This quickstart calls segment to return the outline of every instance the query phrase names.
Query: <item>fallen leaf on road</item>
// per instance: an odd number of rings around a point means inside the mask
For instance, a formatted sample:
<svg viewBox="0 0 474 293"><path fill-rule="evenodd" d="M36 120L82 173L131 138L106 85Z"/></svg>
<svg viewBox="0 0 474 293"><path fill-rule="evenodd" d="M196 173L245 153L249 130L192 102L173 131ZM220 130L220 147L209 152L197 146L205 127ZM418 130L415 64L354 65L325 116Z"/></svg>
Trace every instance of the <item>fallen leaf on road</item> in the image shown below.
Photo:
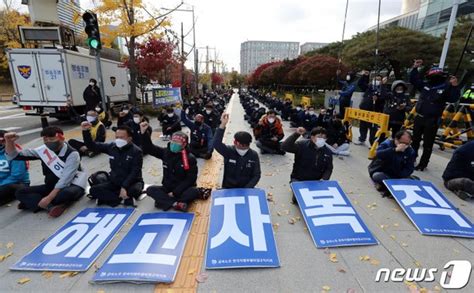
<svg viewBox="0 0 474 293"><path fill-rule="evenodd" d="M29 278L25 278L27 277L23 278L22 278L17 281L17 283L22 285L23 284L27 283L28 282L32 280Z"/></svg>
<svg viewBox="0 0 474 293"><path fill-rule="evenodd" d="M73 277L77 275L79 273L77 272L65 272L61 274L60 277L60 278Z"/></svg>
<svg viewBox="0 0 474 293"><path fill-rule="evenodd" d="M45 271L44 273L43 271L41 275L45 278L48 279L52 277L53 275L53 273L48 271Z"/></svg>
<svg viewBox="0 0 474 293"><path fill-rule="evenodd" d="M279 211L277 211L277 215L280 216L282 216L282 213Z"/></svg>
<svg viewBox="0 0 474 293"><path fill-rule="evenodd" d="M280 224L278 223L274 223L276 224L273 224L274 229L277 230L279 228Z"/></svg>
<svg viewBox="0 0 474 293"><path fill-rule="evenodd" d="M418 261L414 261L414 263L417 267L421 267L421 265Z"/></svg>
<svg viewBox="0 0 474 293"><path fill-rule="evenodd" d="M8 249L12 249L14 247L14 243L13 242L9 242L6 244L6 248Z"/></svg>
<svg viewBox="0 0 474 293"><path fill-rule="evenodd" d="M375 259L371 259L373 260L370 260L370 264L374 265L375 266L379 265L380 263L381 262Z"/></svg>
<svg viewBox="0 0 474 293"><path fill-rule="evenodd" d="M342 268L339 268L337 271L341 273L346 273L346 270Z"/></svg>
<svg viewBox="0 0 474 293"><path fill-rule="evenodd" d="M208 276L206 273L201 273L196 276L196 281L199 283L204 283L206 280L207 282Z"/></svg>
<svg viewBox="0 0 474 293"><path fill-rule="evenodd" d="M408 244L403 242L401 243L402 247L408 247Z"/></svg>
<svg viewBox="0 0 474 293"><path fill-rule="evenodd" d="M399 223L394 223L393 226L395 227L399 227Z"/></svg>
<svg viewBox="0 0 474 293"><path fill-rule="evenodd" d="M380 228L383 229L387 228L389 226L387 225L382 224L381 226L380 224Z"/></svg>
<svg viewBox="0 0 474 293"><path fill-rule="evenodd" d="M188 271L188 275L192 275L192 274L196 273L196 270L194 269L192 269Z"/></svg>
<svg viewBox="0 0 474 293"><path fill-rule="evenodd" d="M6 259L12 255L14 254L11 252L10 252L4 255L0 255L0 262L4 261Z"/></svg>
<svg viewBox="0 0 474 293"><path fill-rule="evenodd" d="M336 253L330 253L329 258L330 261L334 263L337 263L338 261Z"/></svg>
<svg viewBox="0 0 474 293"><path fill-rule="evenodd" d="M101 290L103 289L99 290L98 289L97 293L105 293L105 290Z"/></svg>
<svg viewBox="0 0 474 293"><path fill-rule="evenodd" d="M323 291L326 291L327 292L331 290L331 287L326 285L322 287Z"/></svg>
<svg viewBox="0 0 474 293"><path fill-rule="evenodd" d="M390 239L391 237L394 241L396 239L395 235L391 234L393 235L390 235Z"/></svg>
<svg viewBox="0 0 474 293"><path fill-rule="evenodd" d="M296 221L294 218L290 218L289 217L288 222L293 225L294 223L295 225Z"/></svg>
<svg viewBox="0 0 474 293"><path fill-rule="evenodd" d="M397 208L393 208L392 211L398 212L400 210Z"/></svg>
<svg viewBox="0 0 474 293"><path fill-rule="evenodd" d="M298 221L301 221L301 217L299 216L298 216L294 218Z"/></svg>
<svg viewBox="0 0 474 293"><path fill-rule="evenodd" d="M370 256L366 255L364 256L359 256L359 260L362 261L369 261L370 260Z"/></svg>

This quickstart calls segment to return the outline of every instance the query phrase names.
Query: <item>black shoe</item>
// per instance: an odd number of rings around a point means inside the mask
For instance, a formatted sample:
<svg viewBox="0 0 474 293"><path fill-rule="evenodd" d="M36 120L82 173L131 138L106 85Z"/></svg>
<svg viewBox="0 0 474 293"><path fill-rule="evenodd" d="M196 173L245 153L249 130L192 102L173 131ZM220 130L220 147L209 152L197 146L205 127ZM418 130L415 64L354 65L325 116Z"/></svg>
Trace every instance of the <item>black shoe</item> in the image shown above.
<svg viewBox="0 0 474 293"><path fill-rule="evenodd" d="M27 209L26 205L22 202L20 202L17 206L17 207L19 210L23 210Z"/></svg>
<svg viewBox="0 0 474 293"><path fill-rule="evenodd" d="M426 165L418 164L415 168L415 170L423 172L421 171L425 171L423 170L426 169L427 166Z"/></svg>
<svg viewBox="0 0 474 293"><path fill-rule="evenodd" d="M292 199L292 204L297 205L298 205L298 203L296 198L293 194Z"/></svg>
<svg viewBox="0 0 474 293"><path fill-rule="evenodd" d="M200 187L199 189L198 187L199 197L199 198L203 200L207 200L210 197L212 190L213 189Z"/></svg>
<svg viewBox="0 0 474 293"><path fill-rule="evenodd" d="M378 183L374 183L374 186L377 191L382 192L386 189L384 187L383 184Z"/></svg>
<svg viewBox="0 0 474 293"><path fill-rule="evenodd" d="M132 198L128 198L124 200L123 205L126 206L137 207L134 202L134 199Z"/></svg>
<svg viewBox="0 0 474 293"><path fill-rule="evenodd" d="M385 190L384 192L383 190L382 197L383 198L392 198L393 200L393 197L389 190Z"/></svg>
<svg viewBox="0 0 474 293"><path fill-rule="evenodd" d="M473 199L474 197L474 196L467 192L460 190L456 191L455 193L460 199L465 200Z"/></svg>

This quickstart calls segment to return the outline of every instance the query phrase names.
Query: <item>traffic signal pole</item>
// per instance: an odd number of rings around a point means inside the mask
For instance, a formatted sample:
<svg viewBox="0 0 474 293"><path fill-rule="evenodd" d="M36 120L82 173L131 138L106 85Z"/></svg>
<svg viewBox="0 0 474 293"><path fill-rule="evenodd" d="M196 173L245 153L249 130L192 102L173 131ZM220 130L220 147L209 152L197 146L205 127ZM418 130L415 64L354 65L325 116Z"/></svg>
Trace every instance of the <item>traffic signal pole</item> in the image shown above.
<svg viewBox="0 0 474 293"><path fill-rule="evenodd" d="M109 107L107 99L105 94L103 78L102 73L101 63L100 50L94 50L95 52L95 57L97 73L99 86L100 89L102 102L103 109L106 113L109 109Z"/></svg>

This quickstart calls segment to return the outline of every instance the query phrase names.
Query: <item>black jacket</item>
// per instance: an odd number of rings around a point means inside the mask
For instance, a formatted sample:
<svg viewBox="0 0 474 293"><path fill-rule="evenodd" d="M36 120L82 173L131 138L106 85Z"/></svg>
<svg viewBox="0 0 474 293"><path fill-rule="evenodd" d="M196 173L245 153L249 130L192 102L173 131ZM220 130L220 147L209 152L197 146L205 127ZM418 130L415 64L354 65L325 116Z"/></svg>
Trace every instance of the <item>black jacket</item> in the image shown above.
<svg viewBox="0 0 474 293"><path fill-rule="evenodd" d="M299 181L310 180L329 180L333 170L332 153L327 147L317 148L315 144L309 139L303 139L297 142L295 141L301 136L297 133L294 133L285 140L282 144L282 149L287 152L294 153L295 157L291 178Z"/></svg>
<svg viewBox="0 0 474 293"><path fill-rule="evenodd" d="M350 141L347 138L347 131L343 124L341 123L337 123L331 120L328 124L327 131L327 135L328 137L326 143L331 146L337 143L338 145L339 146Z"/></svg>
<svg viewBox="0 0 474 293"><path fill-rule="evenodd" d="M126 189L137 182L143 182L142 175L143 156L142 151L140 148L132 143L119 149L114 143L101 143L92 141L90 131L86 130L83 134L84 141L88 149L94 152L99 152L109 154L110 171L109 178L114 185L122 187Z"/></svg>
<svg viewBox="0 0 474 293"><path fill-rule="evenodd" d="M95 86L89 86L91 85L87 86L83 93L83 99L85 100L86 106L86 111L90 110L94 110L97 105L101 103L101 96L99 87Z"/></svg>
<svg viewBox="0 0 474 293"><path fill-rule="evenodd" d="M389 121L393 124L397 124L402 125L406 117L406 113L411 110L411 102L409 97L406 93L400 94L395 93L391 93L387 95L386 103L384 109L384 113L390 116ZM399 108L401 104L406 104L405 108L399 109Z"/></svg>
<svg viewBox="0 0 474 293"><path fill-rule="evenodd" d="M213 111L209 114L206 113L206 111L203 111L202 115L204 116L204 123L210 126L212 128L210 129L215 129L219 126L220 122L220 119L218 115L215 111Z"/></svg>
<svg viewBox="0 0 474 293"><path fill-rule="evenodd" d="M166 114L168 113L163 113L162 115L158 117L158 119L160 122L164 130L165 130L169 127L173 128L178 127L177 129L181 130L181 126L180 121L181 121L178 115L174 113L172 117L170 117Z"/></svg>
<svg viewBox="0 0 474 293"><path fill-rule="evenodd" d="M470 141L459 148L455 151L444 172L442 176L445 181L450 180L456 178L468 178L474 181L474 141Z"/></svg>
<svg viewBox="0 0 474 293"><path fill-rule="evenodd" d="M368 83L369 82L368 77L364 75L360 80L359 78L358 86L365 92L359 106L360 109L369 111L378 112L383 112L385 101L387 94L386 88L382 85L376 87ZM374 95L379 96L374 104L373 97Z"/></svg>
<svg viewBox="0 0 474 293"><path fill-rule="evenodd" d="M417 68L413 68L410 74L410 81L419 92L420 90L420 95L416 105L416 112L424 117L429 118L439 119L447 103L454 103L460 98L460 90L458 86L454 87L447 83L443 83L436 86L431 86L421 80Z"/></svg>
<svg viewBox="0 0 474 293"><path fill-rule="evenodd" d="M150 135L145 134L142 135L143 147L147 153L161 160L163 165L163 172L162 185L166 192L173 192L174 195L179 196L187 189L190 187L196 186L196 182L198 173L197 161L194 155L188 151L187 155L188 157L189 169L185 171L182 159L182 152L174 153L169 150L169 142L167 148L164 148L154 145L151 140Z"/></svg>
<svg viewBox="0 0 474 293"><path fill-rule="evenodd" d="M142 146L142 137L140 128L140 124L135 123L133 120L131 120L124 124L132 129L132 140L135 145L143 149ZM149 126L146 131L150 136L152 132L152 128ZM145 151L144 154L146 153Z"/></svg>
<svg viewBox="0 0 474 293"><path fill-rule="evenodd" d="M249 149L243 157L239 155L234 146L226 145L222 143L223 136L225 132L225 129L217 128L214 140L214 147L224 158L224 172L222 188L254 188L259 181L261 173L259 157L256 151Z"/></svg>

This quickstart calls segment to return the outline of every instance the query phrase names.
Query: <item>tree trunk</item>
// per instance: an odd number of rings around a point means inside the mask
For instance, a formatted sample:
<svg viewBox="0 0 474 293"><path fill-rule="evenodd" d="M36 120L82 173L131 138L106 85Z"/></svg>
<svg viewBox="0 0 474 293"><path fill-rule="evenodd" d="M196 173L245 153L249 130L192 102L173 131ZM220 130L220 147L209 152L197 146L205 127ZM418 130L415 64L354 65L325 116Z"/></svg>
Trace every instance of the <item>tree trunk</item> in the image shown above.
<svg viewBox="0 0 474 293"><path fill-rule="evenodd" d="M130 93L129 102L134 105L136 104L136 94L137 78L137 74L138 76L135 60L136 62L135 55L135 38L133 35L130 39L128 46L129 54L129 59L130 81L130 88L131 86Z"/></svg>

